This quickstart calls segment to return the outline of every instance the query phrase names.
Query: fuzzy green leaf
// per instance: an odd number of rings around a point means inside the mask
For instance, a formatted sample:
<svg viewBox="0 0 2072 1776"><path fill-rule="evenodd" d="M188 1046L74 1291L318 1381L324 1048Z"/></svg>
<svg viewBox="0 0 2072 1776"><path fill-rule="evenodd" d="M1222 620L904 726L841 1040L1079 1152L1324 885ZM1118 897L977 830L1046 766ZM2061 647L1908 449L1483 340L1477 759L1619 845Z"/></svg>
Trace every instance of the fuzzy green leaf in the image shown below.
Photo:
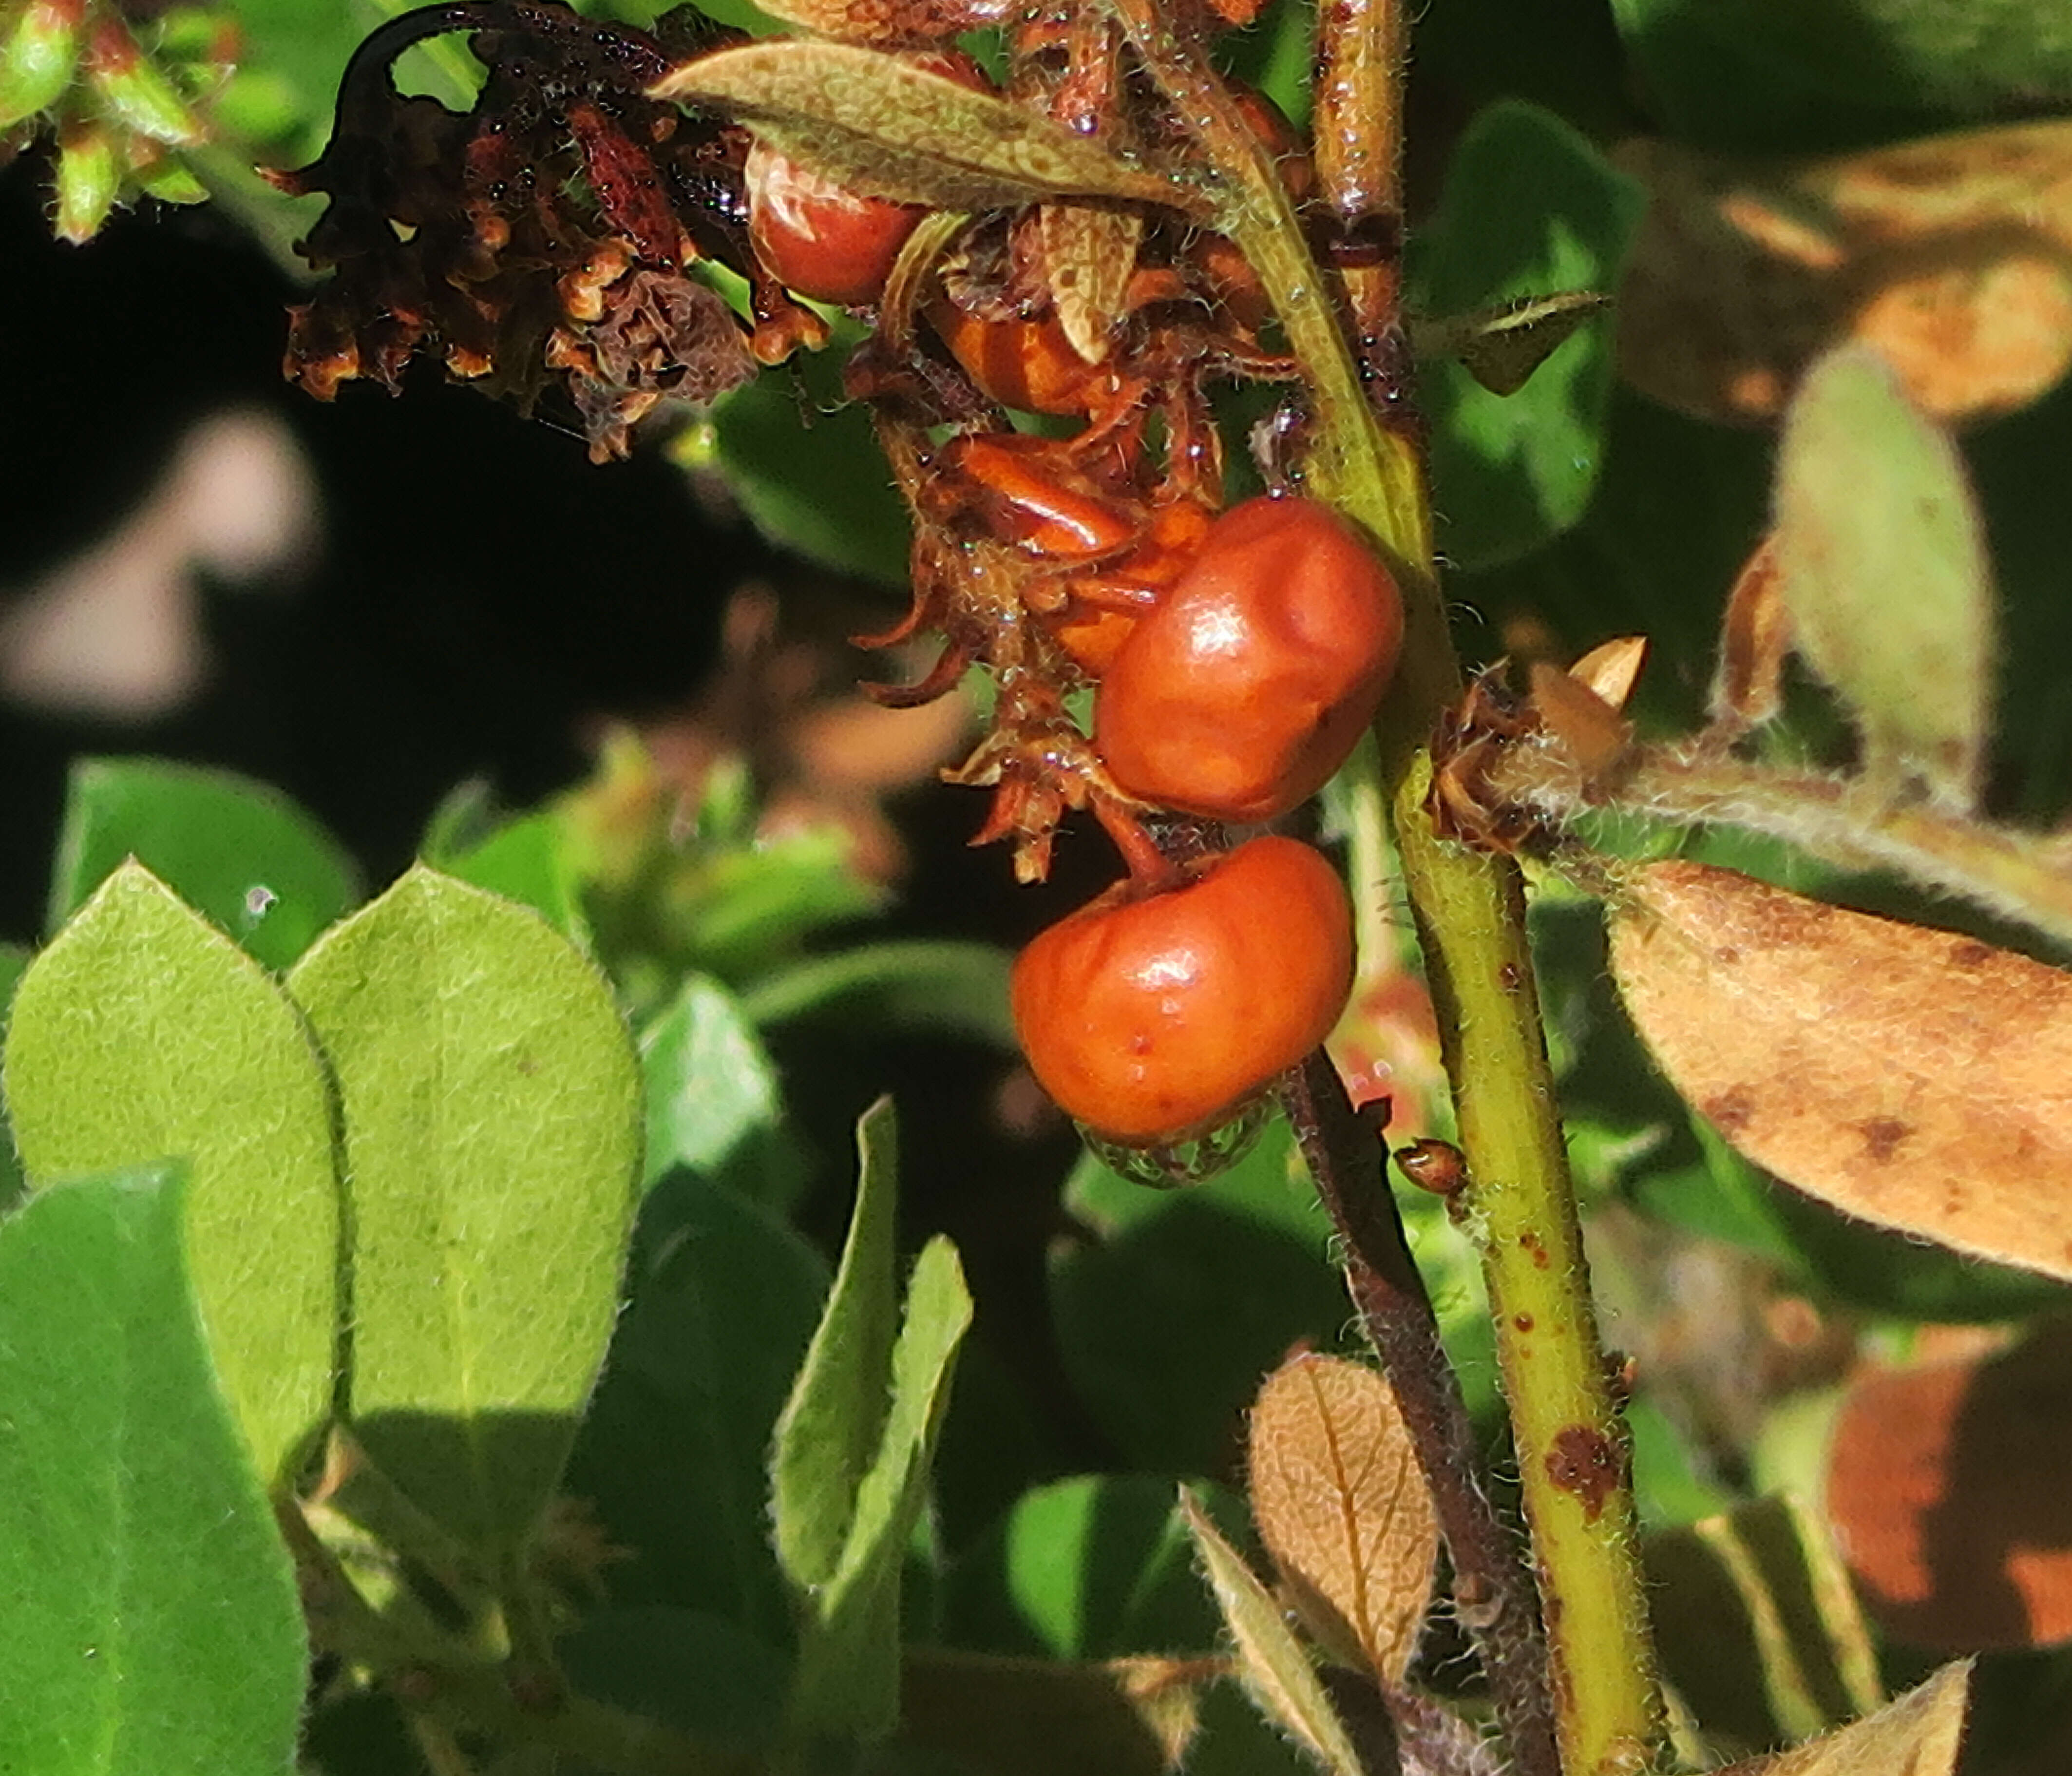
<svg viewBox="0 0 2072 1776"><path fill-rule="evenodd" d="M834 1283L776 1429L770 1464L775 1545L783 1573L802 1593L812 1592L832 1579L849 1541L861 1490L880 1445L888 1411L887 1384L898 1319L895 1257L897 1118L890 1100L880 1100L858 1123L859 1176L856 1202Z"/></svg>
<svg viewBox="0 0 2072 1776"><path fill-rule="evenodd" d="M857 191L949 210L1005 207L1048 196L1070 195L1156 202L1186 208L1192 199L1186 189L1120 160L1104 148L1042 114L871 48L817 40L781 38L722 50L684 64L658 83L653 96L722 109L756 127L758 134L780 150Z"/></svg>
<svg viewBox="0 0 2072 1776"><path fill-rule="evenodd" d="M6 1647L5 1702L0 1702L0 1770L35 1776L130 1776L139 1771L208 1771L211 1776L278 1776L290 1766L306 1681L306 1651L291 1566L213 1371L182 1259L183 1190L176 1167L154 1167L76 1182L39 1194L0 1227L0 1644Z"/></svg>
<svg viewBox="0 0 2072 1776"><path fill-rule="evenodd" d="M840 1562L832 1577L810 1600L811 1614L801 1627L791 1706L792 1721L804 1731L871 1741L890 1735L899 1717L902 1576L909 1544L924 1506L940 1424L948 1406L954 1359L971 1319L972 1305L955 1248L939 1235L923 1248L906 1293L904 1319L891 1357L890 1400L881 1440L861 1486Z"/></svg>
<svg viewBox="0 0 2072 1776"><path fill-rule="evenodd" d="M126 857L134 857L270 968L286 968L322 930L343 915L359 898L357 873L339 842L315 819L277 790L232 773L147 758L101 758L80 759L72 768L48 905L47 928L56 931Z"/></svg>
<svg viewBox="0 0 2072 1776"><path fill-rule="evenodd" d="M582 955L531 911L421 867L313 947L288 982L332 1067L342 1107L353 1240L353 1337L350 1400L356 1433L389 1477L450 1530L495 1557L508 1558L525 1541L552 1494L612 1328L639 1162L639 1080L630 1042L605 984Z"/></svg>
<svg viewBox="0 0 2072 1776"><path fill-rule="evenodd" d="M1186 1487L1180 1490L1180 1507L1236 1651L1240 1676L1263 1715L1301 1745L1331 1776L1362 1776L1362 1764L1305 1650L1289 1625L1281 1605L1219 1531Z"/></svg>
<svg viewBox="0 0 2072 1776"><path fill-rule="evenodd" d="M484 837L448 855L430 859L439 869L458 879L532 908L564 935L579 944L587 943L589 935L574 872L568 857L561 823L550 813L535 813L508 822Z"/></svg>
<svg viewBox="0 0 2072 1776"><path fill-rule="evenodd" d="M1810 367L1787 412L1778 463L1774 540L1782 595L1797 649L1849 708L1860 729L1865 779L1887 791L1918 778L1938 795L1967 808L1975 800L1990 734L1996 615L1982 526L1958 450L1947 434L1912 406L1885 360L1870 346L1844 345Z"/></svg>
<svg viewBox="0 0 2072 1776"><path fill-rule="evenodd" d="M339 1216L330 1104L320 1063L293 1008L265 970L138 864L123 865L31 964L15 992L5 1058L5 1092L17 1145L32 1186L179 1155L191 1163L187 1223L188 1264L223 1386L268 1482L286 1479L291 1457L329 1413L337 1336Z"/></svg>
<svg viewBox="0 0 2072 1776"><path fill-rule="evenodd" d="M1012 955L996 945L935 939L874 943L795 964L761 980L743 996L743 1010L758 1025L765 1026L806 1016L833 1018L865 1027L924 1029L970 1037L1013 1051L1018 1047L1007 1001Z"/></svg>
<svg viewBox="0 0 2072 1776"><path fill-rule="evenodd" d="M693 975L670 1006L641 1031L639 1046L646 1096L646 1181L650 1184L675 1166L707 1173L715 1171L751 1134L775 1128L781 1116L776 1070L738 1001L724 986L706 976Z"/></svg>

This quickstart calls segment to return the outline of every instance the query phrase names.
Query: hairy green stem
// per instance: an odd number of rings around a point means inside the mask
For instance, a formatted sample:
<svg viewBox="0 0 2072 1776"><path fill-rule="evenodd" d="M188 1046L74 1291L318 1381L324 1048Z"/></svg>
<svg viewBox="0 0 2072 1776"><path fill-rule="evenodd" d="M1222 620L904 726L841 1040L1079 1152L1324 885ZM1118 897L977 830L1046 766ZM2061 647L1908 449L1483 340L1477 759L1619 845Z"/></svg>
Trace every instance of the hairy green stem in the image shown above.
<svg viewBox="0 0 2072 1776"><path fill-rule="evenodd" d="M1305 245L1299 222L1270 161L1196 46L1176 38L1152 0L1113 0L1148 72L1190 126L1222 187L1223 223L1263 280L1304 376L1311 405L1304 465L1307 489L1366 525L1396 570L1407 602L1404 655L1379 727L1382 768L1454 1090L1459 1131L1474 1179L1467 1210L1481 1245L1546 1620L1562 1767L1567 1776L1609 1776L1648 1766L1664 1744L1663 1712L1637 1553L1627 1440L1614 1400L1599 1338L1526 935L1523 884L1512 862L1441 844L1424 809L1430 766L1424 743L1460 683L1432 561L1431 516L1420 462L1412 440L1377 424L1337 306Z"/></svg>
<svg viewBox="0 0 2072 1776"><path fill-rule="evenodd" d="M1682 825L1720 824L1777 837L1847 867L1889 869L2064 942L2072 942L2072 848L2062 834L2041 834L2003 827L1930 804L1898 805L1854 779L1823 773L1776 770L1711 750L1667 746L1639 749L1623 763L1610 786L1592 786L1556 745L1510 748L1490 774L1494 794L1560 822L1600 809L1628 811Z"/></svg>

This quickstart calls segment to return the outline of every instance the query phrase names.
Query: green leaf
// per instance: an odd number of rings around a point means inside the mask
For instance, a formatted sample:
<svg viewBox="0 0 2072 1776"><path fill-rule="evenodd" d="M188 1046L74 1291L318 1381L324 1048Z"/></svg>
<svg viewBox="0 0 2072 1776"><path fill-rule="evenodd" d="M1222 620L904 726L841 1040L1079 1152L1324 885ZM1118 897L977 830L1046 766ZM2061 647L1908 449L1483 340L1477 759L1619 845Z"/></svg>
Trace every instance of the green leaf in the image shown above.
<svg viewBox="0 0 2072 1776"><path fill-rule="evenodd" d="M687 467L717 467L758 528L766 536L816 561L892 586L904 587L910 570L911 524L864 406L843 401L839 353L828 351L781 371L769 371L718 399L706 425L687 429L680 455Z"/></svg>
<svg viewBox="0 0 2072 1776"><path fill-rule="evenodd" d="M824 1262L767 1208L725 1186L682 1173L660 1184L643 1205L630 1277L631 1303L615 1331L611 1356L584 1420L569 1468L568 1490L592 1503L609 1541L637 1551L635 1559L609 1567L604 1577L616 1604L672 1605L722 1616L771 1646L787 1645L791 1631L788 1600L767 1538L766 1466L774 1427L811 1335L828 1283Z"/></svg>
<svg viewBox="0 0 2072 1776"><path fill-rule="evenodd" d="M639 1166L639 1082L630 1042L604 982L582 955L531 911L421 867L314 945L288 981L332 1068L342 1108L354 1252L351 1404L356 1433L387 1474L446 1527L499 1560L514 1558L552 1494L613 1326Z"/></svg>
<svg viewBox="0 0 2072 1776"><path fill-rule="evenodd" d="M805 1016L833 1018L873 1030L919 1029L967 1036L1013 1051L1018 1046L1007 1002L1012 954L994 944L941 939L918 939L869 944L792 964L764 977L743 995L742 1010L754 1024L766 1027Z"/></svg>
<svg viewBox="0 0 2072 1776"><path fill-rule="evenodd" d="M1705 146L1741 150L1811 148L1925 133L1937 123L2040 109L2072 96L2072 22L2057 0L1803 0L1785 7L1757 0L1612 0L1612 10L1652 107L1674 134Z"/></svg>
<svg viewBox="0 0 2072 1776"><path fill-rule="evenodd" d="M1418 308L1429 314L1465 314L1518 299L1613 287L1644 208L1644 195L1583 137L1548 113L1528 105L1503 102L1480 113L1454 151L1440 205L1414 263ZM1423 382L1433 426L1433 465L1442 548L1450 561L1472 569L1523 554L1578 522L1595 486L1613 372L1609 328L1589 326L1554 351L1518 394L1502 397L1482 387L1460 365L1438 364Z"/></svg>
<svg viewBox="0 0 2072 1776"><path fill-rule="evenodd" d="M976 90L898 56L848 43L804 39L776 39L718 51L679 66L654 88L652 96L724 109L748 124L779 150L857 192L952 210L1005 207L1048 196L1102 197L1189 207L1197 200L1186 189L1130 165L1038 111Z"/></svg>
<svg viewBox="0 0 2072 1776"><path fill-rule="evenodd" d="M292 1479L293 1457L330 1412L339 1319L339 1211L330 1103L320 1063L293 1008L263 968L138 865L121 865L27 970L14 995L5 1054L4 1088L17 1147L33 1186L178 1155L191 1163L187 1228L188 1265L221 1380L261 1474L270 1484Z"/></svg>
<svg viewBox="0 0 2072 1776"><path fill-rule="evenodd" d="M77 1182L40 1194L0 1224L0 1643L6 1646L6 1702L0 1705L0 1770L35 1776L130 1776L139 1771L208 1771L213 1776L278 1776L290 1766L306 1682L306 1654L294 1577L267 1502L216 1381L182 1260L183 1192L176 1167L156 1167Z"/></svg>
<svg viewBox="0 0 2072 1776"><path fill-rule="evenodd" d="M781 1730L789 1669L783 1656L722 1618L694 1610L653 1605L602 1610L586 1615L578 1628L557 1644L571 1681L584 1696L664 1722L717 1752L755 1752L771 1748Z"/></svg>
<svg viewBox="0 0 2072 1776"><path fill-rule="evenodd" d="M777 1073L739 1001L724 986L705 976L693 975L672 1003L641 1031L639 1044L646 1100L646 1182L651 1185L675 1166L713 1174L751 1136L775 1129L781 1118Z"/></svg>
<svg viewBox="0 0 2072 1776"><path fill-rule="evenodd" d="M1777 471L1775 542L1782 593L1798 651L1847 705L1860 730L1864 778L1876 790L1894 794L1918 779L1939 797L1967 808L1975 801L1990 735L1996 614L1982 527L1960 458L1950 437L1912 405L1885 359L1869 345L1843 345L1809 367L1786 413Z"/></svg>
<svg viewBox="0 0 2072 1776"><path fill-rule="evenodd" d="M863 1482L874 1460L887 1424L887 1392L898 1317L895 1259L897 1119L890 1100L881 1100L858 1121L859 1176L856 1204L832 1291L777 1425L770 1468L775 1545L782 1570L800 1593L812 1593L832 1578L849 1544Z"/></svg>
<svg viewBox="0 0 2072 1776"><path fill-rule="evenodd" d="M1149 1474L1079 1475L1026 1491L997 1527L957 1560L948 1604L948 1630L954 1643L1004 1652L1043 1653L1054 1658L1093 1659L1150 1652L1202 1652L1217 1645L1218 1618L1194 1570L1191 1546L1168 1481ZM1228 1531L1241 1534L1245 1514L1235 1498L1218 1489L1208 1503Z"/></svg>
<svg viewBox="0 0 2072 1776"><path fill-rule="evenodd" d="M913 1269L898 1338L891 1354L890 1404L879 1444L860 1487L839 1564L825 1585L812 1594L801 1631L791 1702L791 1720L802 1730L870 1741L891 1734L899 1719L902 1576L907 1549L925 1504L933 1454L948 1404L955 1356L972 1318L972 1304L955 1248L939 1235L925 1246Z"/></svg>
<svg viewBox="0 0 2072 1776"><path fill-rule="evenodd" d="M579 944L589 943L588 925L582 909L574 872L567 857L561 823L550 813L534 813L507 823L486 837L434 861L437 867L453 877L533 909L558 931Z"/></svg>
<svg viewBox="0 0 2072 1776"><path fill-rule="evenodd" d="M1304 1748L1330 1776L1362 1776L1363 1766L1305 1650L1295 1636L1280 1604L1227 1541L1186 1488L1180 1489L1180 1510L1202 1564L1213 1594L1235 1647L1240 1675L1262 1714Z"/></svg>
<svg viewBox="0 0 2072 1776"><path fill-rule="evenodd" d="M23 946L0 943L0 1054L4 1054L5 1033L14 996L21 978L32 959L31 952ZM0 1137L0 1215L13 1207L26 1192L27 1183L14 1140Z"/></svg>
<svg viewBox="0 0 2072 1776"><path fill-rule="evenodd" d="M360 896L356 871L340 845L317 820L275 789L231 773L146 758L84 758L72 766L51 890L47 929L56 931L125 858L133 856L270 968L286 968L319 933L354 905Z"/></svg>
<svg viewBox="0 0 2072 1776"><path fill-rule="evenodd" d="M1075 1174L1067 1202L1101 1237L1055 1248L1049 1267L1050 1295L1062 1355L1078 1392L1132 1468L1170 1474L1217 1472L1260 1379L1298 1339L1331 1346L1346 1327L1348 1312L1342 1277L1328 1260L1329 1227L1284 1128L1276 1123L1252 1154L1229 1173L1194 1190L1161 1193L1126 1182L1094 1165Z"/></svg>

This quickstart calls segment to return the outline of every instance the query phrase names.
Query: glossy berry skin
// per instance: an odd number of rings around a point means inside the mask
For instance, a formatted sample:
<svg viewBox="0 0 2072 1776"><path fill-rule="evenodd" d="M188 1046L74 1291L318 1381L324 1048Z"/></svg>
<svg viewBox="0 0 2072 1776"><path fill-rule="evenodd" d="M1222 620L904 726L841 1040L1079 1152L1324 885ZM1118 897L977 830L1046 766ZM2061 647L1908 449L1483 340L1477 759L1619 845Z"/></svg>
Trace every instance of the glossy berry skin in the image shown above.
<svg viewBox="0 0 2072 1776"><path fill-rule="evenodd" d="M1225 512L1210 527L1194 561L1157 607L1141 617L1108 668L1096 705L1095 742L1116 785L1158 806L1235 822L1264 821L1288 812L1317 791L1340 767L1373 717L1400 651L1402 600L1391 574L1350 525L1321 504L1291 497L1253 499Z"/></svg>
<svg viewBox="0 0 2072 1776"><path fill-rule="evenodd" d="M763 269L797 295L842 306L866 306L878 302L903 244L927 212L926 208L860 194L805 166L758 139L750 148L743 171L751 245ZM939 51L908 58L919 68L976 89L991 85L977 64L959 51Z"/></svg>
<svg viewBox="0 0 2072 1776"><path fill-rule="evenodd" d="M1191 882L1147 897L1124 885L1039 935L1018 958L1010 982L1013 1013L1029 1064L1053 1100L1082 1124L1121 1143L1153 1145L1182 1137L1217 1122L1322 1041L1339 1017L1350 988L1353 953L1350 903L1335 870L1317 851L1290 839L1264 836L1209 862Z"/></svg>
<svg viewBox="0 0 2072 1776"><path fill-rule="evenodd" d="M903 244L926 212L922 208L854 193L758 141L750 147L743 171L750 209L750 238L758 259L775 278L800 296L845 306L864 306L878 300Z"/></svg>

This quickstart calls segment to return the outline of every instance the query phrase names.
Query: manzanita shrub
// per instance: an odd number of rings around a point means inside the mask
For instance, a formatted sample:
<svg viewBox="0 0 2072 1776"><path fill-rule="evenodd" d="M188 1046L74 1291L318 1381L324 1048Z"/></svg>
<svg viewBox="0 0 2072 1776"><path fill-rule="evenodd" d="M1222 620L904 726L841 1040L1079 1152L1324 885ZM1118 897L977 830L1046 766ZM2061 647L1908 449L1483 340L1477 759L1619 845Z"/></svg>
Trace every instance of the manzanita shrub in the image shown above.
<svg viewBox="0 0 2072 1776"><path fill-rule="evenodd" d="M982 732L951 780L990 791L978 832L1038 882L1067 820L1113 850L1112 886L1023 950L873 933L877 902L834 832L763 822L748 763L726 757L687 790L620 736L584 785L508 817L458 791L400 879L372 890L317 819L263 785L170 762L88 758L74 768L41 948L9 953L0 1223L0 1772L696 1776L819 1770L1573 1776L2045 1776L2072 1760L2072 1003L2063 617L2072 413L2072 35L2055 0L1732 7L1688 0L1441 0L1416 26L1396 0L716 2L704 10L460 0L361 23L331 5L0 5L0 131L47 156L58 233L84 244L121 204L220 201L314 278L282 324L287 375L320 400L430 364L579 432L595 460L665 447L803 555L906 589L881 704L981 692ZM1019 1054L1087 1141L1061 1192L1042 1338L1112 1466L1067 1472L1000 1364L954 1383L979 1311L952 1243L902 1237L894 1106L865 1115L838 1250L802 1231L807 1078L772 1061L772 1032L835 1018L874 1034L915 1023Z"/></svg>

